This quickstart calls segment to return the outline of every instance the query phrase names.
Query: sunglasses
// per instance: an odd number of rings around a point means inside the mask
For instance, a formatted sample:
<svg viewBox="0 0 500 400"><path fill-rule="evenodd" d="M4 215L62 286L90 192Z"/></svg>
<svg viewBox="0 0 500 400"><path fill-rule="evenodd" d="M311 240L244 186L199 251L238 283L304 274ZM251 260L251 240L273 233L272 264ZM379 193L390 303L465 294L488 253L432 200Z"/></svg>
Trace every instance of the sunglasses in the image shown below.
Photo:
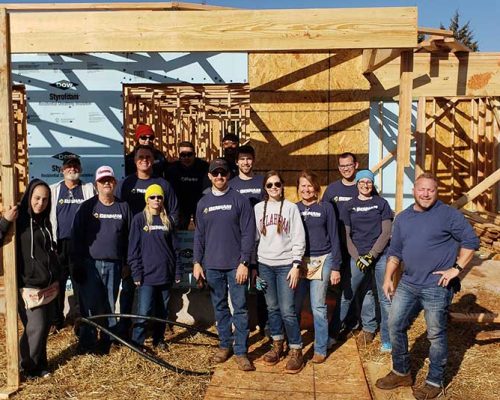
<svg viewBox="0 0 500 400"><path fill-rule="evenodd" d="M216 177L220 175L221 177L225 177L227 176L229 172L228 171L217 169L219 170L214 170L214 171L210 173L213 177Z"/></svg>
<svg viewBox="0 0 500 400"><path fill-rule="evenodd" d="M140 139L144 141L154 141L154 136L140 136Z"/></svg>
<svg viewBox="0 0 500 400"><path fill-rule="evenodd" d="M194 154L193 152L182 152L179 154L180 158L189 158L195 155Z"/></svg>
<svg viewBox="0 0 500 400"><path fill-rule="evenodd" d="M266 188L269 189L271 189L273 186L277 188L281 188L282 187L282 183L278 181L279 182L270 182L266 184Z"/></svg>
<svg viewBox="0 0 500 400"><path fill-rule="evenodd" d="M152 195L154 196L149 196L149 199L152 200L163 200L163 196L159 195Z"/></svg>

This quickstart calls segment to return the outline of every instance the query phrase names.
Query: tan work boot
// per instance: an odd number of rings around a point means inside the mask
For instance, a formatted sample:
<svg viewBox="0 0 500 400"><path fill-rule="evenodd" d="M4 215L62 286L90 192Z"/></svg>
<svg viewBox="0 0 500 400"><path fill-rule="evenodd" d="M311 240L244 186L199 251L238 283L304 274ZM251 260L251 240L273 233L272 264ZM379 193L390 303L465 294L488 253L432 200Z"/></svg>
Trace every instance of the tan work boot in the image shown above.
<svg viewBox="0 0 500 400"><path fill-rule="evenodd" d="M376 382L376 386L380 389L386 390L390 390L402 386L412 386L413 380L411 374L403 375L399 375L391 371L383 378L379 378Z"/></svg>
<svg viewBox="0 0 500 400"><path fill-rule="evenodd" d="M421 386L417 388L413 388L413 396L418 400L422 400L433 399L440 396L440 395L444 394L444 389L441 387L431 385L427 383L426 383Z"/></svg>
<svg viewBox="0 0 500 400"><path fill-rule="evenodd" d="M255 371L256 368L248 358L246 354L242 354L244 355L237 355L235 356L235 360L237 364L239 369L243 371Z"/></svg>
<svg viewBox="0 0 500 400"><path fill-rule="evenodd" d="M318 354L319 353L314 353L314 355L311 361L313 362L311 363L319 364L325 362L327 357L326 355Z"/></svg>
<svg viewBox="0 0 500 400"><path fill-rule="evenodd" d="M263 357L263 362L268 365L273 365L277 364L280 360L283 354L284 342L284 340L277 340L273 341L272 347Z"/></svg>
<svg viewBox="0 0 500 400"><path fill-rule="evenodd" d="M356 338L357 345L360 347L365 347L369 344L372 343L375 337L375 333L370 332L363 330L362 330Z"/></svg>
<svg viewBox="0 0 500 400"><path fill-rule="evenodd" d="M289 354L289 358L286 365L285 369L285 373L295 374L299 372L303 369L304 365L302 350L303 349L290 349Z"/></svg>
<svg viewBox="0 0 500 400"><path fill-rule="evenodd" d="M226 361L230 358L232 354L232 350L228 348L219 348L216 352L213 358L213 361L216 363L222 363Z"/></svg>

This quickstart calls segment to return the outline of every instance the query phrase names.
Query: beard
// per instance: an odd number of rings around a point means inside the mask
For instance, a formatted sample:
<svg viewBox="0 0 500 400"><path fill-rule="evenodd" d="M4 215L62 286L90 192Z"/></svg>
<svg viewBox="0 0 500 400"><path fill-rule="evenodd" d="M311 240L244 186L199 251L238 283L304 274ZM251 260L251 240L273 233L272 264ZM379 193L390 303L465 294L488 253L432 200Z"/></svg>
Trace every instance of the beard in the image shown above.
<svg viewBox="0 0 500 400"><path fill-rule="evenodd" d="M78 172L74 172L76 173L67 173L64 175L66 179L68 179L74 181L79 180L81 174Z"/></svg>

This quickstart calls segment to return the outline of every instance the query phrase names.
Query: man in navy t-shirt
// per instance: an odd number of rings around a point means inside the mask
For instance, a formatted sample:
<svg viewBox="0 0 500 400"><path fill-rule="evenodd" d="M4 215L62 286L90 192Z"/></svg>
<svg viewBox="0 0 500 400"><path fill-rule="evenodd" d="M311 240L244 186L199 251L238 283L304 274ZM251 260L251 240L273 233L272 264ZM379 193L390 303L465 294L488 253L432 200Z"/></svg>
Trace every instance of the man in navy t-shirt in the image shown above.
<svg viewBox="0 0 500 400"><path fill-rule="evenodd" d="M255 159L255 151L251 145L243 145L238 148L238 151L236 163L238 168L238 175L233 178L229 181L229 186L236 190L251 201L252 207L259 202L263 200L263 176L259 175L255 175L253 171Z"/></svg>
<svg viewBox="0 0 500 400"><path fill-rule="evenodd" d="M403 211L395 218L383 287L385 296L392 300L389 322L393 369L389 374L376 382L377 387L383 389L393 389L399 386L411 386L413 381L410 371L410 355L408 351L407 330L417 311L424 310L430 344L429 355L430 364L426 380L422 386L412 389L416 399L430 399L438 397L443 391L443 381L447 357L447 327L448 311L459 274L472 259L474 252L479 246L479 241L471 226L459 211L446 205L438 200L438 182L432 174L424 173L416 179L413 191L415 203ZM403 275L396 290L392 279L401 262L404 262Z"/></svg>
<svg viewBox="0 0 500 400"><path fill-rule="evenodd" d="M73 252L75 263L75 269L74 278L80 286L80 310L83 317L107 313L114 313L118 294L122 269L125 264L127 255L129 231L132 217L128 204L116 198L114 194L116 183L113 169L107 165L97 168L95 180L98 194L82 203L75 216L72 230ZM79 352L94 351L97 343L97 334L95 328L82 323L79 334ZM110 342L108 335L101 335L102 350L107 350ZM116 323L116 318L108 318L107 328L115 331Z"/></svg>
<svg viewBox="0 0 500 400"><path fill-rule="evenodd" d="M192 217L195 220L196 206L202 195L206 180L208 169L208 163L200 158L196 157L194 144L184 141L179 144L179 160L174 162L168 169L166 175L168 182L172 185L179 204L179 215L178 230L187 230Z"/></svg>
<svg viewBox="0 0 500 400"><path fill-rule="evenodd" d="M227 162L223 159L219 158L211 161L208 175L212 185L211 191L200 200L197 207L193 257L193 276L198 280L206 279L209 286L219 334L220 346L213 360L219 363L224 362L234 353L238 368L244 371L251 371L256 369L247 357L247 343L249 331L246 297L246 285L251 254L255 244L255 219L253 210L248 200L228 185L230 171ZM228 290L233 308L232 316L228 303ZM233 323L235 327L234 335L232 328Z"/></svg>

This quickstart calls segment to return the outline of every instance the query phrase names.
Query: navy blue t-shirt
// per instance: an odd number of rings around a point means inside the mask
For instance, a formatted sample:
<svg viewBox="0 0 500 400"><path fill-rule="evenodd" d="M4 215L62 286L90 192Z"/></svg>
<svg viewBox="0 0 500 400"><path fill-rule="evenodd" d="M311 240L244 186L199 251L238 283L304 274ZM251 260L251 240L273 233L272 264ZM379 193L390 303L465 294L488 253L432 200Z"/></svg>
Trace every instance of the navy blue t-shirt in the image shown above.
<svg viewBox="0 0 500 400"><path fill-rule="evenodd" d="M197 205L196 219L197 223L194 238L194 252L193 261L201 263L204 268L225 270L234 269L243 261L250 262L252 252L255 246L256 226L254 212L250 202L242 195L232 188L228 188L227 192L220 196L216 196L211 192L206 194Z"/></svg>
<svg viewBox="0 0 500 400"><path fill-rule="evenodd" d="M152 225L148 226L143 212L134 216L130 230L128 254L128 263L131 268L133 279L147 285L153 285L172 284L175 278L180 279L181 271L181 265L180 260L177 256L178 248L178 243L174 228L172 223L169 229L163 224L159 215L154 215L152 221Z"/></svg>
<svg viewBox="0 0 500 400"><path fill-rule="evenodd" d="M342 218L342 213L346 202L350 200L358 195L358 189L356 184L348 186L343 183L341 179L328 185L325 191L323 196L322 201L326 202L330 202L334 207L337 213L337 217Z"/></svg>
<svg viewBox="0 0 500 400"><path fill-rule="evenodd" d="M178 217L178 203L174 192L171 186L164 178L158 177L152 177L148 179L139 179L136 174L128 176L118 183L115 194L120 200L127 202L133 215L135 215L144 210L146 204L145 199L145 192L148 187L153 184L157 184L161 186L165 194L164 205L168 214L177 225Z"/></svg>
<svg viewBox="0 0 500 400"><path fill-rule="evenodd" d="M343 220L345 225L351 227L351 238L360 255L367 254L372 248L377 239L380 235L382 231L382 221L393 219L393 213L387 201L379 196L374 196L367 200L362 201L357 196L345 203L343 207Z"/></svg>
<svg viewBox="0 0 500 400"><path fill-rule="evenodd" d="M244 180L237 176L233 178L229 181L229 186L236 190L241 194L250 200L252 207L259 202L263 200L263 186L264 176L256 175L251 178L253 179Z"/></svg>
<svg viewBox="0 0 500 400"><path fill-rule="evenodd" d="M304 225L306 236L306 256L319 256L331 253L333 258L333 270L339 270L342 261L338 231L338 222L333 207L329 202L321 202L306 206L301 202L296 203L299 209Z"/></svg>
<svg viewBox="0 0 500 400"><path fill-rule="evenodd" d="M479 240L471 226L462 213L438 200L435 205L426 211L420 212L414 210L414 204L397 215L394 223L392 236L388 256L394 256L404 262L404 268L401 280L406 283L418 287L430 287L436 285L441 275L433 275L432 272L446 270L453 266L457 259L460 248L475 250L479 249Z"/></svg>
<svg viewBox="0 0 500 400"><path fill-rule="evenodd" d="M81 184L70 190L63 181L60 186L60 191L56 206L57 228L57 239L69 239L71 236L71 229L75 215L80 205L84 202L84 198Z"/></svg>
<svg viewBox="0 0 500 400"><path fill-rule="evenodd" d="M88 257L99 260L118 260L125 261L127 256L128 239L130 226L132 217L128 204L115 198L115 202L111 205L107 206L100 202L97 195L83 202L75 216L72 232L72 238L74 245L74 255L76 260L80 260Z"/></svg>

